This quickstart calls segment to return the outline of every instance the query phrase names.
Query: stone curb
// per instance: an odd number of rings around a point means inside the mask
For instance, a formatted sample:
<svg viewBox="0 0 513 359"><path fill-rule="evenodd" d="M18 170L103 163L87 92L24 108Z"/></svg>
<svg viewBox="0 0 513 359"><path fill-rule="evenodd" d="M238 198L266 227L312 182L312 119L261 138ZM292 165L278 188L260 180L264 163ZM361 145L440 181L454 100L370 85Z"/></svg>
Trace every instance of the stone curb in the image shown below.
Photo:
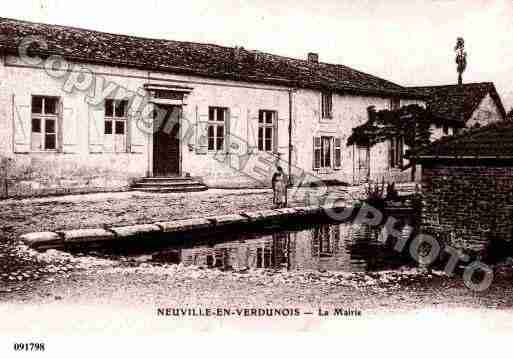
<svg viewBox="0 0 513 359"><path fill-rule="evenodd" d="M312 206L301 207L284 208L215 216L202 218L195 218L164 222L156 222L152 224L144 224L128 226L69 230L53 232L33 232L21 236L20 240L30 247L38 249L63 248L68 245L108 241L130 240L153 235L174 233L173 234L204 230L215 230L237 225L247 225L259 222L288 219L299 216L320 215L328 207ZM343 209L343 206L336 206L329 209Z"/></svg>

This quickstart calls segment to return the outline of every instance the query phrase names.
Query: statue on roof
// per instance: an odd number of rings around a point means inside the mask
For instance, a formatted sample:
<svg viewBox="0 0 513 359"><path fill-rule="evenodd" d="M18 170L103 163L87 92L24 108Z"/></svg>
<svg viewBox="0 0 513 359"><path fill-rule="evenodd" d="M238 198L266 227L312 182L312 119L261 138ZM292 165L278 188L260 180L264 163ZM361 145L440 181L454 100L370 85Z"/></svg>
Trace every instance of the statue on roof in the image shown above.
<svg viewBox="0 0 513 359"><path fill-rule="evenodd" d="M456 58L455 60L457 65L458 79L458 84L462 86L462 74L465 70L467 65L467 54L464 50L464 40L462 37L458 37L456 45L454 49L456 53Z"/></svg>

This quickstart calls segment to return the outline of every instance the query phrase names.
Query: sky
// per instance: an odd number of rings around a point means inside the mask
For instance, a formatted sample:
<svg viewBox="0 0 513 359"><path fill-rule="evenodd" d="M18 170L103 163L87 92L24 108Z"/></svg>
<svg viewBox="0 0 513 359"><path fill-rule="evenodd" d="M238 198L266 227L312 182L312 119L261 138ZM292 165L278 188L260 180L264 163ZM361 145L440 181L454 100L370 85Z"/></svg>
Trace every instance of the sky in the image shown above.
<svg viewBox="0 0 513 359"><path fill-rule="evenodd" d="M464 82L493 81L508 111L513 105L513 0L280 0L188 0L184 1L162 0L129 1L97 0L24 0L4 1L0 5L0 16L86 28L102 31L176 40L212 43L229 46L239 46L299 58L306 58L308 52L318 52L321 62L340 63L403 85L430 85L453 84L457 82L454 46L458 36L464 37L468 56L468 65L463 77Z"/></svg>

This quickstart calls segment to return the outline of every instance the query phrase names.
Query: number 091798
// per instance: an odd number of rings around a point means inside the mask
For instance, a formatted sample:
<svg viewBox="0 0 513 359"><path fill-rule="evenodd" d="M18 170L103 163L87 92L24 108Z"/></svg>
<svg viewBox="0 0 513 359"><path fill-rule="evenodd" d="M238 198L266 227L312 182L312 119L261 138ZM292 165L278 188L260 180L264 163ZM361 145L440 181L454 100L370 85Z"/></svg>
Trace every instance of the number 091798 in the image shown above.
<svg viewBox="0 0 513 359"><path fill-rule="evenodd" d="M14 343L13 347L14 351L33 351L31 352L40 351L45 351L45 344L43 343Z"/></svg>

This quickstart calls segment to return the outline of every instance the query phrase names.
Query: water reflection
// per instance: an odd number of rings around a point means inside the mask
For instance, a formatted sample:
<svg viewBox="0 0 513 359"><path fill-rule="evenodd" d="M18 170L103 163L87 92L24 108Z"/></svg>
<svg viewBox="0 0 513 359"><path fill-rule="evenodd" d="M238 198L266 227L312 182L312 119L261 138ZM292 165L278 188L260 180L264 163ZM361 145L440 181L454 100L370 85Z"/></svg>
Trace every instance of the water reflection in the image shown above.
<svg viewBox="0 0 513 359"><path fill-rule="evenodd" d="M344 223L342 224L321 224L308 229L296 231L281 231L264 235L247 235L224 242L212 244L199 244L189 248L176 248L157 252L152 255L152 262L171 263L180 263L208 268L217 268L223 270L243 270L249 268L263 268L293 270L367 271L373 271L397 267L405 263L403 258L389 247L378 241L379 229L363 225Z"/></svg>

